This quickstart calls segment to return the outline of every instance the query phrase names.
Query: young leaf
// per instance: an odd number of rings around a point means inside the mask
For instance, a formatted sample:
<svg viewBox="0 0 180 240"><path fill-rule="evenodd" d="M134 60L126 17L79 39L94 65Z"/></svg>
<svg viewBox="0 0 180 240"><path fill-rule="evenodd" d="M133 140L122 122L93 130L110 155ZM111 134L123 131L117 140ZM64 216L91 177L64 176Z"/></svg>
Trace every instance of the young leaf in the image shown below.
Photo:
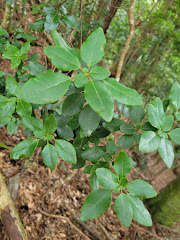
<svg viewBox="0 0 180 240"><path fill-rule="evenodd" d="M44 127L46 134L50 134L54 133L55 130L56 132L57 127L57 123L56 119L53 114L52 114L48 115L49 116L45 119L44 126Z"/></svg>
<svg viewBox="0 0 180 240"><path fill-rule="evenodd" d="M103 168L98 168L96 171L97 178L99 182L104 188L108 190L112 190L116 191L119 190L118 179L116 175L112 173L109 169Z"/></svg>
<svg viewBox="0 0 180 240"><path fill-rule="evenodd" d="M44 50L46 54L51 60L52 62L55 66L56 67L61 70L66 71L72 70L76 70L80 68L80 64L79 60L76 56L72 54L73 53L66 48L64 48L57 46L48 46L44 48Z"/></svg>
<svg viewBox="0 0 180 240"><path fill-rule="evenodd" d="M80 110L84 102L84 99L82 94L78 93L74 93L74 94L69 95L65 100L62 106L62 111L64 115L72 116L78 113L79 111L80 113Z"/></svg>
<svg viewBox="0 0 180 240"><path fill-rule="evenodd" d="M102 80L108 78L110 74L110 71L107 69L103 67L99 66L95 66L91 68L90 72L90 76L95 80Z"/></svg>
<svg viewBox="0 0 180 240"><path fill-rule="evenodd" d="M112 194L110 191L106 190L96 190L92 192L91 192L86 199L81 210L81 214L80 218L83 222L84 221L91 219L96 218L102 215L109 207L111 203L112 199Z"/></svg>
<svg viewBox="0 0 180 240"><path fill-rule="evenodd" d="M97 177L96 174L93 173L90 177L90 183L89 181L91 189L94 191L94 190L98 190L99 188L99 182Z"/></svg>
<svg viewBox="0 0 180 240"><path fill-rule="evenodd" d="M156 196L157 194L155 190L153 189L151 185L146 182L142 180L138 180L138 179L133 181L127 184L129 185L126 186L129 193L134 196L140 198L152 198Z"/></svg>
<svg viewBox="0 0 180 240"><path fill-rule="evenodd" d="M129 194L127 194L127 196L129 199L131 203L131 205L133 209L133 216L136 221L141 224L145 226L152 226L152 222L151 217L148 211L145 207L142 201L139 199Z"/></svg>
<svg viewBox="0 0 180 240"><path fill-rule="evenodd" d="M156 135L156 133L152 131L146 131L148 132L144 132L141 136L139 146L139 150L142 152L147 152L145 153L153 152L157 149L160 143L160 137Z"/></svg>
<svg viewBox="0 0 180 240"><path fill-rule="evenodd" d="M58 161L58 157L56 149L54 146L48 143L44 148L42 152L42 156L43 162L46 166L52 170L54 170L56 167Z"/></svg>
<svg viewBox="0 0 180 240"><path fill-rule="evenodd" d="M20 91L20 87L15 78L11 75L7 75L6 80L6 89L8 92L10 94L18 97Z"/></svg>
<svg viewBox="0 0 180 240"><path fill-rule="evenodd" d="M175 82L172 87L170 91L169 98L172 103L176 108L177 109L179 109L180 107L180 84L177 82Z"/></svg>
<svg viewBox="0 0 180 240"><path fill-rule="evenodd" d="M29 103L22 100L18 100L16 106L16 110L17 114L21 116L22 117L26 117L31 116L32 112L32 105Z"/></svg>
<svg viewBox="0 0 180 240"><path fill-rule="evenodd" d="M114 110L114 106L112 98L104 87L104 85L102 82L96 81L91 81L87 83L85 87L85 97L87 101L94 111L98 113L102 118L108 122L110 122L112 119Z"/></svg>
<svg viewBox="0 0 180 240"><path fill-rule="evenodd" d="M112 78L109 78L103 81L105 85L107 90L114 99L118 101L117 102L124 104L133 106L136 105L142 105L142 99L140 95L135 91L137 90L131 89L117 82L116 79Z"/></svg>
<svg viewBox="0 0 180 240"><path fill-rule="evenodd" d="M121 177L126 177L129 173L132 166L130 157L124 152L120 152L116 158L115 162L114 163L113 167L117 174Z"/></svg>
<svg viewBox="0 0 180 240"><path fill-rule="evenodd" d="M119 219L124 225L124 226L129 227L131 223L133 216L133 211L130 200L129 199L126 194L123 193L121 194L116 198L114 206L114 211L115 209L116 214Z"/></svg>
<svg viewBox="0 0 180 240"><path fill-rule="evenodd" d="M168 133L173 142L180 145L180 128L176 128L174 129Z"/></svg>
<svg viewBox="0 0 180 240"><path fill-rule="evenodd" d="M65 75L61 73L57 72L48 71L44 74L40 74L34 78L32 78L23 85L20 96L22 99L28 102L38 104L45 104L54 102L61 98L66 93L69 88L70 84L70 78Z"/></svg>
<svg viewBox="0 0 180 240"><path fill-rule="evenodd" d="M55 146L59 156L65 161L71 164L75 164L77 161L76 152L74 146L70 143L64 140L56 140L55 142Z"/></svg>
<svg viewBox="0 0 180 240"><path fill-rule="evenodd" d="M81 112L79 116L79 123L83 131L86 136L90 136L93 131L98 127L100 120L100 119L99 115L92 110L89 105L86 105L84 109Z"/></svg>
<svg viewBox="0 0 180 240"><path fill-rule="evenodd" d="M92 66L99 62L102 58L104 55L104 48L106 41L103 30L102 28L99 28L92 33L90 35L82 45L80 50L82 59L88 66Z"/></svg>
<svg viewBox="0 0 180 240"><path fill-rule="evenodd" d="M167 131L168 131L172 128L174 120L174 119L173 115L168 115L164 117L161 127L162 127L162 130Z"/></svg>
<svg viewBox="0 0 180 240"><path fill-rule="evenodd" d="M164 161L167 167L170 168L172 166L174 159L174 154L173 147L171 143L168 139L164 138L161 138L160 145L159 143L158 151L161 157Z"/></svg>
<svg viewBox="0 0 180 240"><path fill-rule="evenodd" d="M38 140L36 139L29 139L22 141L15 146L11 152L10 155L12 159L17 159L30 157L34 152L38 144Z"/></svg>
<svg viewBox="0 0 180 240"><path fill-rule="evenodd" d="M161 129L162 123L163 125L163 120L165 115L164 113L163 104L160 98L155 98L152 102L148 107L148 119L152 126L154 126L156 128Z"/></svg>
<svg viewBox="0 0 180 240"><path fill-rule="evenodd" d="M80 73L76 75L74 81L75 86L78 88L80 88L84 86L88 81L88 77L83 73Z"/></svg>

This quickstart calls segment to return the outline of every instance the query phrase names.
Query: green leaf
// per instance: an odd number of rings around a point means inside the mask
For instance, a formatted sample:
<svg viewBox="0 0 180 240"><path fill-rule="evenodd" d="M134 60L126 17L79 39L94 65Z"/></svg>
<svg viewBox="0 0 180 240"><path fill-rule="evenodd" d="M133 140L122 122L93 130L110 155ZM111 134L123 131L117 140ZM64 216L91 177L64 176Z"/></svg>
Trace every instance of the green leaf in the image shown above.
<svg viewBox="0 0 180 240"><path fill-rule="evenodd" d="M147 152L145 153L153 152L157 149L160 143L160 137L156 135L156 133L152 131L146 131L148 132L144 132L141 136L139 146L139 150L142 152Z"/></svg>
<svg viewBox="0 0 180 240"><path fill-rule="evenodd" d="M175 114L176 120L180 121L180 112L175 112Z"/></svg>
<svg viewBox="0 0 180 240"><path fill-rule="evenodd" d="M42 156L43 162L46 166L52 170L54 170L55 169L58 162L58 157L56 149L54 146L48 143L44 148L42 152Z"/></svg>
<svg viewBox="0 0 180 240"><path fill-rule="evenodd" d="M73 138L74 136L74 134L70 126L68 125L63 125L65 126L61 126L57 128L57 132L59 137L60 137L67 140Z"/></svg>
<svg viewBox="0 0 180 240"><path fill-rule="evenodd" d="M115 154L116 153L118 149L114 141L115 140L109 140L106 145L106 152L110 154L111 155Z"/></svg>
<svg viewBox="0 0 180 240"><path fill-rule="evenodd" d="M167 131L168 131L172 128L174 120L174 119L173 115L167 115L166 117L165 115L161 126L162 128L162 130Z"/></svg>
<svg viewBox="0 0 180 240"><path fill-rule="evenodd" d="M10 135L15 134L17 134L17 127L18 129L17 119L13 117L14 118L10 118L12 119L8 122L7 128L8 132Z"/></svg>
<svg viewBox="0 0 180 240"><path fill-rule="evenodd" d="M175 82L172 87L170 91L169 98L171 102L176 108L177 109L179 109L180 107L180 84L177 82Z"/></svg>
<svg viewBox="0 0 180 240"><path fill-rule="evenodd" d="M55 45L61 47L61 48L70 49L70 48L62 37L60 33L55 30L52 30L52 33L51 31L53 39L55 43Z"/></svg>
<svg viewBox="0 0 180 240"><path fill-rule="evenodd" d="M95 161L101 158L104 154L103 148L99 146L98 147L90 148L86 150L83 152L82 151L81 157L86 160L91 161Z"/></svg>
<svg viewBox="0 0 180 240"><path fill-rule="evenodd" d="M96 171L97 178L99 183L106 189L108 190L112 190L116 191L120 190L119 188L118 181L118 177L114 174L108 169L104 168L98 168Z"/></svg>
<svg viewBox="0 0 180 240"><path fill-rule="evenodd" d="M3 56L2 54L3 58L7 58L7 59L11 60L11 68L17 68L19 65L21 61L20 55L20 51L16 46L9 44L8 43L6 50L3 54Z"/></svg>
<svg viewBox="0 0 180 240"><path fill-rule="evenodd" d="M79 116L79 121L80 127L81 127L83 131L86 136L90 136L93 131L98 127L100 120L100 119L99 115L92 110L89 106L90 105L86 105L84 109L81 112Z"/></svg>
<svg viewBox="0 0 180 240"><path fill-rule="evenodd" d="M17 114L21 116L22 117L26 117L31 116L32 112L32 105L29 103L22 100L18 100L16 106L16 110Z"/></svg>
<svg viewBox="0 0 180 240"><path fill-rule="evenodd" d="M158 151L161 157L164 161L167 167L170 168L172 166L174 159L174 153L173 148L171 143L168 139L164 138L161 138L161 140L160 144L158 148Z"/></svg>
<svg viewBox="0 0 180 240"><path fill-rule="evenodd" d="M79 60L76 56L72 54L73 53L66 48L64 48L57 46L48 46L44 48L44 50L46 54L51 60L52 62L55 66L56 67L61 70L66 71L72 70L76 70L80 68L80 64Z"/></svg>
<svg viewBox="0 0 180 240"><path fill-rule="evenodd" d="M148 106L148 119L152 126L154 126L156 128L161 129L162 123L163 125L163 120L165 115L164 113L163 104L160 98L156 98L151 102L153 103Z"/></svg>
<svg viewBox="0 0 180 240"><path fill-rule="evenodd" d="M29 139L22 141L15 146L11 152L10 155L12 159L17 159L30 157L34 152L38 144L38 140L36 139Z"/></svg>
<svg viewBox="0 0 180 240"><path fill-rule="evenodd" d="M110 132L114 132L120 130L120 126L121 126L123 122L124 121L119 119L113 118L111 122L103 122L103 127L110 131Z"/></svg>
<svg viewBox="0 0 180 240"><path fill-rule="evenodd" d="M119 152L118 156L117 156L115 161L113 167L117 174L121 177L126 177L129 173L132 166L130 157L126 154L128 153L123 152Z"/></svg>
<svg viewBox="0 0 180 240"><path fill-rule="evenodd" d="M128 135L124 134L126 135L122 135L118 141L117 146L123 149L130 148L133 144L135 140L135 139L134 135Z"/></svg>
<svg viewBox="0 0 180 240"><path fill-rule="evenodd" d="M37 138L44 138L45 134L43 127L43 122L42 124L41 120L38 119L33 117L27 116L25 116L22 120L22 124L27 128L32 131Z"/></svg>
<svg viewBox="0 0 180 240"><path fill-rule="evenodd" d="M10 94L18 97L19 96L20 88L20 87L15 78L11 75L7 75L6 80L6 89L8 92Z"/></svg>
<svg viewBox="0 0 180 240"><path fill-rule="evenodd" d="M27 42L21 47L20 51L20 55L24 55L25 54L29 51L30 47L30 42L29 41Z"/></svg>
<svg viewBox="0 0 180 240"><path fill-rule="evenodd" d="M122 123L120 127L120 130L124 133L128 135L130 135L134 133L135 131L135 129L133 125L128 123Z"/></svg>
<svg viewBox="0 0 180 240"><path fill-rule="evenodd" d="M130 108L129 106L129 111L130 117L133 121L135 123L140 123L144 117L144 108L141 106L131 106Z"/></svg>
<svg viewBox="0 0 180 240"><path fill-rule="evenodd" d="M76 75L74 81L74 83L77 88L81 88L82 87L87 83L88 83L88 78L84 73L80 73Z"/></svg>
<svg viewBox="0 0 180 240"><path fill-rule="evenodd" d="M127 196L129 199L131 203L131 205L133 209L133 216L136 221L141 224L145 226L152 226L152 222L151 217L148 211L141 200L129 194L127 194Z"/></svg>
<svg viewBox="0 0 180 240"><path fill-rule="evenodd" d="M126 186L129 193L134 196L140 198L152 198L156 196L157 194L155 190L154 190L150 184L142 180L138 180L138 179L133 181L127 184L129 185Z"/></svg>
<svg viewBox="0 0 180 240"><path fill-rule="evenodd" d="M98 113L102 118L108 122L110 122L112 119L114 110L114 106L112 98L104 87L104 85L102 82L96 81L91 81L87 83L85 87L85 97L87 101L94 111Z"/></svg>
<svg viewBox="0 0 180 240"><path fill-rule="evenodd" d="M98 28L92 33L90 35L82 45L80 50L82 59L88 66L92 66L99 62L103 57L104 55L104 48L106 41L103 30L102 28Z"/></svg>
<svg viewBox="0 0 180 240"><path fill-rule="evenodd" d="M180 128L176 128L174 129L168 133L173 142L180 145Z"/></svg>
<svg viewBox="0 0 180 240"><path fill-rule="evenodd" d="M46 134L51 134L55 132L57 128L57 123L56 119L53 114L51 114L45 119L44 126L44 127Z"/></svg>
<svg viewBox="0 0 180 240"><path fill-rule="evenodd" d="M34 78L32 78L24 84L21 90L21 94L20 94L22 99L28 102L38 104L45 104L54 102L61 98L66 93L69 88L70 84L70 78L65 75L61 73L57 72L48 71L44 74L40 74Z"/></svg>
<svg viewBox="0 0 180 240"><path fill-rule="evenodd" d="M1 118L5 117L10 116L14 113L15 109L16 98L14 97L8 98L1 96L0 97L0 116Z"/></svg>
<svg viewBox="0 0 180 240"><path fill-rule="evenodd" d="M80 110L84 102L84 98L82 94L80 93L75 93L70 95L65 99L65 100L62 106L62 111L64 115L72 116L78 113L79 111L80 113Z"/></svg>
<svg viewBox="0 0 180 240"><path fill-rule="evenodd" d="M92 192L91 192L86 199L81 210L81 214L80 218L83 222L84 221L91 219L96 218L103 214L109 207L111 203L112 199L112 194L110 191L106 190L96 190Z"/></svg>
<svg viewBox="0 0 180 240"><path fill-rule="evenodd" d="M25 69L27 69L29 71L30 75L35 76L44 72L46 69L43 65L34 60L34 61L29 60L27 65L25 65Z"/></svg>
<svg viewBox="0 0 180 240"><path fill-rule="evenodd" d="M109 70L103 67L99 66L95 66L91 68L90 72L90 76L95 80L102 80L108 78L110 74L111 74Z"/></svg>
<svg viewBox="0 0 180 240"><path fill-rule="evenodd" d="M97 177L96 174L92 174L90 177L90 183L89 181L91 189L94 191L94 190L98 190L99 188L99 182Z"/></svg>
<svg viewBox="0 0 180 240"><path fill-rule="evenodd" d="M115 209L116 214L119 219L124 225L124 226L129 227L131 223L133 216L133 211L130 200L129 199L126 194L123 193L121 194L116 198L114 206L114 211Z"/></svg>
<svg viewBox="0 0 180 240"><path fill-rule="evenodd" d="M112 97L120 103L128 105L133 105L131 106L138 105L142 105L142 99L140 95L135 91L137 90L131 89L117 82L116 79L112 78L110 78L103 81L106 87L106 88L109 92Z"/></svg>
<svg viewBox="0 0 180 240"><path fill-rule="evenodd" d="M56 140L55 142L55 146L57 150L58 154L60 157L61 158L65 161L71 164L75 164L77 161L76 152L74 146L70 143L64 140Z"/></svg>

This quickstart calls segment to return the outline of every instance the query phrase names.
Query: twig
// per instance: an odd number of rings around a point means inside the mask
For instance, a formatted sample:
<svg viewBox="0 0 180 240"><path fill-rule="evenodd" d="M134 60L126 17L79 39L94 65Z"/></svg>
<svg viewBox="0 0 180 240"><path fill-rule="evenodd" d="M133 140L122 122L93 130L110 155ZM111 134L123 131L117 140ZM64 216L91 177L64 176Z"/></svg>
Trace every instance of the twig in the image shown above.
<svg viewBox="0 0 180 240"><path fill-rule="evenodd" d="M82 44L82 16L83 4L82 0L80 0L80 48Z"/></svg>
<svg viewBox="0 0 180 240"><path fill-rule="evenodd" d="M129 15L129 26L130 28L128 36L126 40L125 46L124 47L120 56L120 59L118 63L116 76L116 80L119 82L121 74L122 68L124 61L124 59L126 55L130 45L130 41L131 42L135 27L134 18L134 12L135 4L135 0L131 0L131 2L128 15Z"/></svg>
<svg viewBox="0 0 180 240"><path fill-rule="evenodd" d="M88 236L87 236L78 228L73 224L69 218L61 215L57 215L51 214L48 213L39 208L38 207L38 211L44 215L48 217L61 219L67 221L78 233L84 237L84 239L91 240Z"/></svg>

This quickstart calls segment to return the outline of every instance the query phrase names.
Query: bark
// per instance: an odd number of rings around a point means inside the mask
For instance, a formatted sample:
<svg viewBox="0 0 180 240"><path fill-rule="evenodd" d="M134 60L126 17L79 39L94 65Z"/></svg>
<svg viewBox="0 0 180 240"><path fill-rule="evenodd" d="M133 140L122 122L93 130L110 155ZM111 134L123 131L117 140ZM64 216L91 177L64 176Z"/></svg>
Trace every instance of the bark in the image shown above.
<svg viewBox="0 0 180 240"><path fill-rule="evenodd" d="M103 28L105 35L113 18L121 4L122 4L123 0L111 0L111 4L109 12L107 15L107 16L104 21L104 26Z"/></svg>
<svg viewBox="0 0 180 240"><path fill-rule="evenodd" d="M0 217L5 229L6 233L10 240L28 240L26 233L20 219L18 214L15 208L14 204L12 200L9 192L4 181L3 177L0 172Z"/></svg>
<svg viewBox="0 0 180 240"><path fill-rule="evenodd" d="M14 8L14 3L11 5L10 5L7 3L6 2L5 9L5 10L3 18L1 25L1 27L8 30L9 31L10 31L10 27L13 14Z"/></svg>
<svg viewBox="0 0 180 240"><path fill-rule="evenodd" d="M172 226L179 222L180 222L180 177L177 178L177 179L168 185L165 189L160 192L158 196L154 199L149 200L148 203L151 209L152 213L153 220L163 225L170 226Z"/></svg>

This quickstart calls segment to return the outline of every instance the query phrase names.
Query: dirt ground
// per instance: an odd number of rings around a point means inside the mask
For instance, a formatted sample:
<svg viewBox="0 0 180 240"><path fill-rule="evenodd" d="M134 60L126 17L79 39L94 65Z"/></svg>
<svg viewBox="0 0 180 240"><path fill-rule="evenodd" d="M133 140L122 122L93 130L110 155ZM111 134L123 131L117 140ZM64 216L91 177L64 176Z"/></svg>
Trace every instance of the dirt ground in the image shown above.
<svg viewBox="0 0 180 240"><path fill-rule="evenodd" d="M169 228L166 228L156 224L149 228L140 226L135 221L130 228L125 228L118 220L113 211L112 207L102 216L95 220L83 222L79 220L81 206L88 193L90 192L88 176L83 173L83 170L72 170L69 165L62 161L59 162L57 169L52 172L43 165L38 150L32 159L14 160L10 159L8 150L1 149L0 154L0 167L1 171L4 176L19 213L20 217L27 232L30 240L117 240L121 239L128 240L152 240L161 239L176 240L180 238L176 232ZM147 180L153 184L157 191L175 178L175 174L170 170L167 170L162 161L155 163L151 158L149 161L149 168L143 171L139 171L138 168L134 169L129 176L132 178L141 178ZM0 128L0 142L12 147L23 138L20 130L17 136L10 136L7 132L5 128ZM0 224L0 240L7 240L2 224Z"/></svg>

